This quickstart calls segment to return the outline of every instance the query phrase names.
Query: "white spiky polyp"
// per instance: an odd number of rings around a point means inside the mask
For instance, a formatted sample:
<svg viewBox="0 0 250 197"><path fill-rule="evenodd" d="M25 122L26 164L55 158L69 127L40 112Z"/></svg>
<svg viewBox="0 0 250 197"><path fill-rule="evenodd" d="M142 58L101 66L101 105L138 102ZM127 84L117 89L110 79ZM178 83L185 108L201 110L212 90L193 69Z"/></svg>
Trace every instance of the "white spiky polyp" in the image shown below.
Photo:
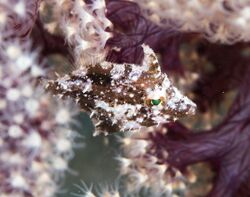
<svg viewBox="0 0 250 197"><path fill-rule="evenodd" d="M92 184L89 188L82 180L81 185L75 185L79 191L77 193L73 193L74 196L79 197L120 197L120 192L119 194L118 188L109 186L103 186L98 189L94 188L93 190L93 186ZM97 191L92 191L95 190Z"/></svg>

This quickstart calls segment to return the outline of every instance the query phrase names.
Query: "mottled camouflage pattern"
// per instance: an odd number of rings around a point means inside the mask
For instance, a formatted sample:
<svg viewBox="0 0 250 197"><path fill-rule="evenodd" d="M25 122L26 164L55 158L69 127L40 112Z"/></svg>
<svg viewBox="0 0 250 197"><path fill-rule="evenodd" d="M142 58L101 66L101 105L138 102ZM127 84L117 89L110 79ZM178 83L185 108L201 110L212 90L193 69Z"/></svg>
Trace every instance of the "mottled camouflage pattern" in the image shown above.
<svg viewBox="0 0 250 197"><path fill-rule="evenodd" d="M163 122L173 120L177 117L189 114L194 114L196 105L186 97L181 94L171 83L166 74L162 73L156 56L152 50L147 46L143 45L144 53L144 58L141 65L129 64L116 64L109 62L102 62L101 64L93 65L84 68L80 68L63 77L53 81L48 82L47 89L62 97L73 97L83 110L90 113L91 117L95 120L96 134L102 133L106 134L118 131L132 131L139 130L143 127L148 127L158 125ZM160 103L156 105L151 101L154 99L160 99Z"/></svg>

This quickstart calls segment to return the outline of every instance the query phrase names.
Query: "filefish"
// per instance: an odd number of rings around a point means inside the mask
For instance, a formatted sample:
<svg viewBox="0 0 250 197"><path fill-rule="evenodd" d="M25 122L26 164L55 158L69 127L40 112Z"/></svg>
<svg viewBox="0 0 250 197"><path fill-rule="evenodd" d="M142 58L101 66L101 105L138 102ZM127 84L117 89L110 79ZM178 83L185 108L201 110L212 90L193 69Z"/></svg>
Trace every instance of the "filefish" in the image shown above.
<svg viewBox="0 0 250 197"><path fill-rule="evenodd" d="M179 117L187 115L193 115L196 109L196 105L190 99L185 96L175 87L169 79L166 73L161 72L161 68L156 55L150 47L143 44L144 57L141 65L124 63L120 64L104 61L98 64L79 68L68 74L57 79L48 81L46 88L61 97L71 97L79 104L81 109L89 114L94 121L95 125L95 131L94 135L114 133L120 131L137 131L147 127L157 126L162 123L173 121Z"/></svg>

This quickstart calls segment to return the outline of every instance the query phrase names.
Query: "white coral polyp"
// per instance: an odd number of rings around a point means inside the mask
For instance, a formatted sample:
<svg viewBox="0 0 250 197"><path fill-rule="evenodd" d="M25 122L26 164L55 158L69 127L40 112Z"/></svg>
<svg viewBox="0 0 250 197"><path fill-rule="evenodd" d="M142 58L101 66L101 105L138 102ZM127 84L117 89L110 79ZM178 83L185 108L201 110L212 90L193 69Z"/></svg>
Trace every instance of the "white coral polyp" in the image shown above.
<svg viewBox="0 0 250 197"><path fill-rule="evenodd" d="M23 146L27 147L29 149L33 149L35 150L41 147L42 145L42 139L40 135L37 131L32 131L32 133L27 136L23 141Z"/></svg>
<svg viewBox="0 0 250 197"><path fill-rule="evenodd" d="M17 101L20 97L20 90L16 88L12 88L8 90L6 94L6 98L10 101Z"/></svg>
<svg viewBox="0 0 250 197"><path fill-rule="evenodd" d="M14 5L13 10L19 15L17 16L24 17L26 13L26 7L25 9L26 6L24 1L20 1L18 2Z"/></svg>
<svg viewBox="0 0 250 197"><path fill-rule="evenodd" d="M20 127L21 126L15 125L11 125L10 127L9 125L8 131L8 135L12 138L18 138L22 136L24 132L23 131Z"/></svg>
<svg viewBox="0 0 250 197"><path fill-rule="evenodd" d="M24 190L28 189L28 183L26 182L26 178L22 175L18 173L13 173L12 176L11 176L9 181L11 186L16 189L20 189Z"/></svg>

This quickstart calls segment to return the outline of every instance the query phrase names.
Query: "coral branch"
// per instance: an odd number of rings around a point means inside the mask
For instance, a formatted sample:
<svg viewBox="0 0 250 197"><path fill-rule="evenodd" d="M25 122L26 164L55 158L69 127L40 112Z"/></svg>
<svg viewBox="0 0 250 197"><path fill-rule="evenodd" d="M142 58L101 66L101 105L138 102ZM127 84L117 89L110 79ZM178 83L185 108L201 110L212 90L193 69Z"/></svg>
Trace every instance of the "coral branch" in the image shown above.
<svg viewBox="0 0 250 197"><path fill-rule="evenodd" d="M198 105L201 110L204 111L208 109L211 105L215 103L219 103L223 97L224 93L236 88L240 85L244 76L248 67L249 57L243 54L244 50L247 50L249 46L249 43L239 43L229 46L225 45L213 44L203 41L203 43L198 44L198 52L201 57L205 57L209 63L213 64L213 70L208 73L202 73L197 81L193 90L195 94L195 101Z"/></svg>
<svg viewBox="0 0 250 197"><path fill-rule="evenodd" d="M182 170L188 165L193 164L200 161L207 161L213 159L215 154L219 154L223 149L222 145L218 142L213 133L189 133L184 135L182 134L175 134L177 133L172 134L176 129L180 129L178 125L173 126L179 128L171 128L165 137L160 134L152 135L152 140L157 144L159 151L163 148L169 152L169 157L167 158L167 162L176 167ZM171 134L174 135L175 136L171 136Z"/></svg>
<svg viewBox="0 0 250 197"><path fill-rule="evenodd" d="M163 140L162 136L155 138L155 136L152 137L155 143L159 144L159 149L166 148L169 153L169 157L166 160L174 166L183 170L187 165L202 161L207 161L214 165L218 172L216 179L215 185L209 196L216 197L225 196L224 192L227 192L226 196L236 196L238 191L241 191L241 197L248 196L248 182L250 174L250 157L248 153L250 146L249 136L250 134L250 92L249 90L250 78L248 77L250 73L249 67L245 79L242 83L238 94L226 118L219 126L208 132L196 134L192 134L184 135L182 131L183 128L174 126L170 127L168 136ZM171 136L171 132L176 132L177 129L178 133Z"/></svg>
<svg viewBox="0 0 250 197"><path fill-rule="evenodd" d="M161 54L162 58L162 63L163 67L167 67L169 69L180 70L181 65L179 61L179 52L178 48L179 44L179 40L180 35L170 27L164 28L160 27L143 17L139 7L136 3L121 0L115 1L110 0L107 4L107 17L111 20L114 25L115 29L119 29L117 30L112 38L108 40L108 45L113 47L117 50L110 51L107 59L110 61L120 63L126 62L140 64L143 57L143 53L140 46L144 43L149 45L154 51ZM173 66L171 69L170 65ZM178 67L177 69L174 67Z"/></svg>

